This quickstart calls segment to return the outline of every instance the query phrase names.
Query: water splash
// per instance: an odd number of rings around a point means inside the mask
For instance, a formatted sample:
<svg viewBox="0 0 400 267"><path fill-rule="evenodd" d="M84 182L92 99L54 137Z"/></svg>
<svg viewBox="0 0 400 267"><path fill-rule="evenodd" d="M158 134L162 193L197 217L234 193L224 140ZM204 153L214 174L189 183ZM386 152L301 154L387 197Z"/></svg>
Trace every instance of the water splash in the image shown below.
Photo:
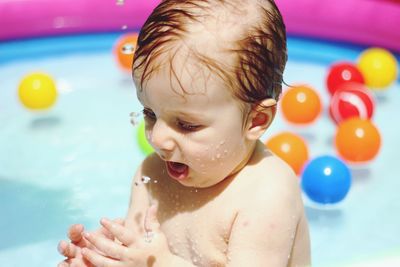
<svg viewBox="0 0 400 267"><path fill-rule="evenodd" d="M149 183L151 180L151 178L147 176L142 176L142 179L141 177L140 181L141 182L135 181L135 185L138 186L140 185Z"/></svg>
<svg viewBox="0 0 400 267"><path fill-rule="evenodd" d="M142 177L141 181L145 184L149 183L151 180L151 178L147 176L142 176Z"/></svg>
<svg viewBox="0 0 400 267"><path fill-rule="evenodd" d="M130 123L134 126L138 125L139 123L138 118L140 117L141 113L136 112L132 112L129 114L130 118Z"/></svg>
<svg viewBox="0 0 400 267"><path fill-rule="evenodd" d="M127 43L129 44L125 44L121 49L122 54L129 55L130 55L134 54L135 50L135 46L133 44Z"/></svg>

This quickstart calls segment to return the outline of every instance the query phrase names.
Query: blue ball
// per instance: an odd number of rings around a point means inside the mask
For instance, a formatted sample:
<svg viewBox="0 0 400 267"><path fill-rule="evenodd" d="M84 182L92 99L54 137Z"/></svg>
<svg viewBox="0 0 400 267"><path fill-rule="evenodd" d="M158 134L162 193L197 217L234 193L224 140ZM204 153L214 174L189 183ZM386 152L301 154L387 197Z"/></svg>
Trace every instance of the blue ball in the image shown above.
<svg viewBox="0 0 400 267"><path fill-rule="evenodd" d="M319 156L307 163L302 173L301 186L306 195L313 201L323 204L331 204L336 203L344 199L349 191L351 184L351 174L349 169L345 163L337 158L332 156Z"/></svg>

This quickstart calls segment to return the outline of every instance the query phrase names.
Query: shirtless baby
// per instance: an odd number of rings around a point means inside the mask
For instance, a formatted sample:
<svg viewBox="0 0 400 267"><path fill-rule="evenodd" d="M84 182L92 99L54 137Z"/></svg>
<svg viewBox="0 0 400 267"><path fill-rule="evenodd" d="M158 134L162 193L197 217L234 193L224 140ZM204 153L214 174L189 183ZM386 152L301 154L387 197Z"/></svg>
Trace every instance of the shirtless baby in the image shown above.
<svg viewBox="0 0 400 267"><path fill-rule="evenodd" d="M141 29L133 66L133 75L138 97L143 106L146 128L146 137L156 151L143 161L134 177L129 211L123 222L101 219L102 229L95 232L85 232L80 224L70 228L71 243L60 241L59 250L67 258L59 266L181 266L215 266L260 267L311 266L309 236L298 180L288 165L269 151L259 139L269 127L276 112L276 105L282 89L282 77L287 59L285 26L273 0L164 0L156 8Z"/></svg>

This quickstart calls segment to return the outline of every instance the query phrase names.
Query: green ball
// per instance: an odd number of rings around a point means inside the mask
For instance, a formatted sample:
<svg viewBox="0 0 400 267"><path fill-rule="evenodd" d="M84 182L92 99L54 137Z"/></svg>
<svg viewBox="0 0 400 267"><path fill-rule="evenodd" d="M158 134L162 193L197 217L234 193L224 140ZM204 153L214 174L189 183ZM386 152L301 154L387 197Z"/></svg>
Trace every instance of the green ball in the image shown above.
<svg viewBox="0 0 400 267"><path fill-rule="evenodd" d="M148 155L154 152L154 150L150 144L148 142L145 136L145 125L144 121L141 121L137 128L137 138L138 144L142 152L146 155Z"/></svg>

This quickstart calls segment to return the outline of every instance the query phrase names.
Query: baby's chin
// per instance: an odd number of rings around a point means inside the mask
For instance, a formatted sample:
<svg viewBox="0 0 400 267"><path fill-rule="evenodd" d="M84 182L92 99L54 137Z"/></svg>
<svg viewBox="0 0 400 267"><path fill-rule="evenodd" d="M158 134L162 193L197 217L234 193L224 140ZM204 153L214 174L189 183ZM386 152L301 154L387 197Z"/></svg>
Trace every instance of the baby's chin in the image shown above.
<svg viewBox="0 0 400 267"><path fill-rule="evenodd" d="M185 180L179 181L182 185L195 188L204 189L213 187L221 183L227 179L229 179L229 175L227 178L227 176L219 177L217 173L213 176L209 176L205 177L204 175L200 176L195 175L191 176L190 176Z"/></svg>

